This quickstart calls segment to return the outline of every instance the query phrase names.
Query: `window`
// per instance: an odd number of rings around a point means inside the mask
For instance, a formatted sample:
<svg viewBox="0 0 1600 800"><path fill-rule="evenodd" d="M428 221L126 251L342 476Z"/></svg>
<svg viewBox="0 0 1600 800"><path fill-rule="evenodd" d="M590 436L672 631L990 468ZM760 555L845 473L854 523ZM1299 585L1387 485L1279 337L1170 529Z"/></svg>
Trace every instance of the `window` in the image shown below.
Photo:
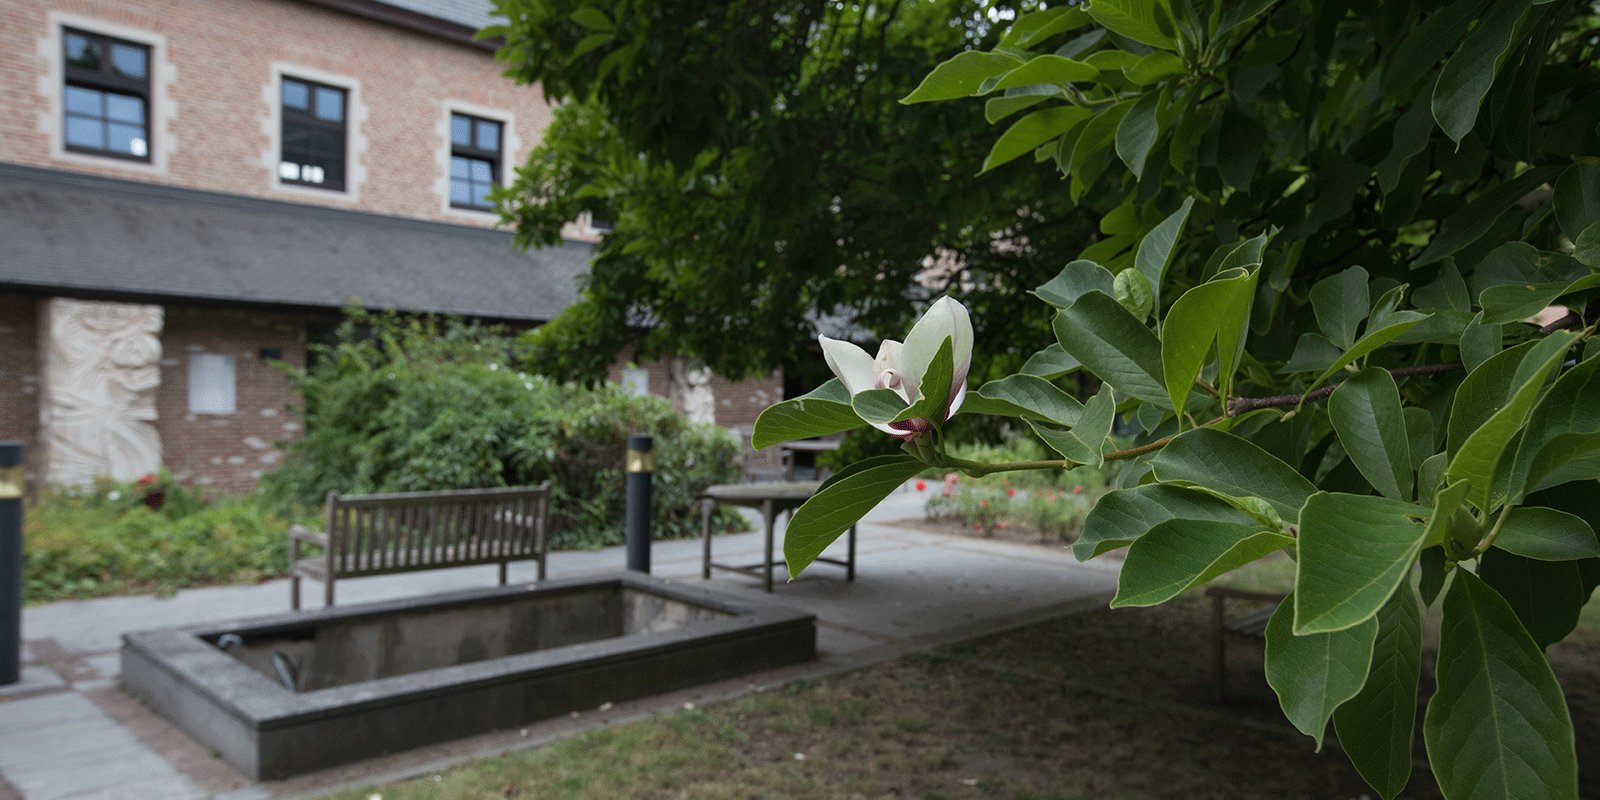
<svg viewBox="0 0 1600 800"><path fill-rule="evenodd" d="M64 141L66 150L149 162L150 158L150 50L148 46L72 29L63 29L64 77Z"/></svg>
<svg viewBox="0 0 1600 800"><path fill-rule="evenodd" d="M282 183L342 191L345 187L345 127L347 94L344 89L303 80L284 77L281 82L282 116L281 154L278 174Z"/></svg>
<svg viewBox="0 0 1600 800"><path fill-rule="evenodd" d="M495 206L489 195L491 188L498 184L501 155L501 122L460 114L451 114L451 159L450 202L453 207L493 210Z"/></svg>
<svg viewBox="0 0 1600 800"><path fill-rule="evenodd" d="M188 369L189 393L188 403L190 414L233 414L236 410L236 367L234 355L199 353L191 355Z"/></svg>

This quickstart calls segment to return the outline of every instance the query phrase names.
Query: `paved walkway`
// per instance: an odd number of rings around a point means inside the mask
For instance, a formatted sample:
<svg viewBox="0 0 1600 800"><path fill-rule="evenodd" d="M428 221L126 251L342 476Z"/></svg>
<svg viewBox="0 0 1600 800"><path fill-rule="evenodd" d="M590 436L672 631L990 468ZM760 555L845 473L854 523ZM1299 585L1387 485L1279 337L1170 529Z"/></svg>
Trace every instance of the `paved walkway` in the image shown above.
<svg viewBox="0 0 1600 800"><path fill-rule="evenodd" d="M820 677L940 644L989 634L1105 604L1115 587L1114 566L1077 563L1064 549L1025 546L927 533L884 523L920 517L927 496L907 485L870 512L859 528L856 581L846 583L842 568L818 563L793 583L779 583L769 599L814 613L818 619L818 660L809 664L718 683L539 723L520 730L493 733L282 781L253 782L118 690L120 634L288 610L288 581L181 591L171 598L127 597L53 603L24 609L23 681L0 689L0 800L195 800L213 797L231 800L310 796L350 783L382 782L425 774L470 758L533 746L590 725L632 721L669 708L731 697L798 679ZM339 581L339 605L495 584L495 567L486 566ZM653 543L652 575L702 585L699 540ZM558 552L549 556L549 575L558 578L621 570L626 559L620 547L593 552ZM716 537L715 558L744 563L760 562L762 543L759 532ZM762 594L758 578L720 571L709 584L724 592ZM511 581L532 581L533 566L511 565ZM826 555L843 557L842 539ZM314 602L319 584L311 583L308 602Z"/></svg>

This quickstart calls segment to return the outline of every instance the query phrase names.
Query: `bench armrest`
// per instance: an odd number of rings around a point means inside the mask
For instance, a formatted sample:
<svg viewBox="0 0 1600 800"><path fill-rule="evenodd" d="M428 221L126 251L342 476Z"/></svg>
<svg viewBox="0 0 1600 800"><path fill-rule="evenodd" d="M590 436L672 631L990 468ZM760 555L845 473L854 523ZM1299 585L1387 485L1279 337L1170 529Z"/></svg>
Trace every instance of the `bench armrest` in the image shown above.
<svg viewBox="0 0 1600 800"><path fill-rule="evenodd" d="M312 531L302 526L296 524L290 526L288 530L288 534L291 540L300 541L316 544L325 548L328 546L329 540L328 536L324 533Z"/></svg>

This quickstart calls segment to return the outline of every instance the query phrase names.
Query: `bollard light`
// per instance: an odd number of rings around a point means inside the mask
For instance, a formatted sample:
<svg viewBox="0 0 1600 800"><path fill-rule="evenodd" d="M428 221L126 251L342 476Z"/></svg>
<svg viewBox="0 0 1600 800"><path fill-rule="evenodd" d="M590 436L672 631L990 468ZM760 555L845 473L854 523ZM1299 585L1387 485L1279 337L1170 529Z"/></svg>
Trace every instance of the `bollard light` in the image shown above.
<svg viewBox="0 0 1600 800"><path fill-rule="evenodd" d="M647 435L630 435L627 440L625 526L627 569L648 574L650 570L652 480L654 468L651 437Z"/></svg>
<svg viewBox="0 0 1600 800"><path fill-rule="evenodd" d="M0 442L0 686L18 682L21 678L21 629L23 573L22 508L23 484L23 443L14 441Z"/></svg>

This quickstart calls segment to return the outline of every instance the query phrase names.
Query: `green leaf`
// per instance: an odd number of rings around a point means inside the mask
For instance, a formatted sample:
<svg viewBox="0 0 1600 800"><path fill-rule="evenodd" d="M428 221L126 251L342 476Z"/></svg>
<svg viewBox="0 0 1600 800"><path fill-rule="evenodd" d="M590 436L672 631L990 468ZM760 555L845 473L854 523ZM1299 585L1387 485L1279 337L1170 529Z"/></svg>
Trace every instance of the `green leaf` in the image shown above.
<svg viewBox="0 0 1600 800"><path fill-rule="evenodd" d="M1557 219L1563 232L1574 241L1589 227L1600 221L1600 167L1584 163L1576 163L1567 168L1555 182L1554 205Z"/></svg>
<svg viewBox="0 0 1600 800"><path fill-rule="evenodd" d="M1115 415L1115 405L1109 385L1103 385L1100 390L1084 407L1075 425L1069 430L1063 431L1040 426L1030 419L1028 424L1044 442L1067 459L1076 463L1099 467L1103 462L1102 454L1113 424Z"/></svg>
<svg viewBox="0 0 1600 800"><path fill-rule="evenodd" d="M1130 545L1118 578L1118 588L1110 607L1149 606L1164 602L1193 587L1294 544L1294 539L1281 534L1261 530L1259 526L1207 520L1171 519L1158 524Z"/></svg>
<svg viewBox="0 0 1600 800"><path fill-rule="evenodd" d="M1059 136L1068 129L1089 117L1090 113L1087 109L1075 106L1057 106L1030 113L1011 125L992 146L979 175L1032 151L1042 144Z"/></svg>
<svg viewBox="0 0 1600 800"><path fill-rule="evenodd" d="M1425 250L1412 264L1413 268L1424 266L1457 252L1479 239L1505 211L1511 208L1531 191L1554 177L1562 168L1557 165L1530 169L1512 180L1502 183L1487 191L1441 222L1438 232Z"/></svg>
<svg viewBox="0 0 1600 800"><path fill-rule="evenodd" d="M1008 73L993 87L995 91L1039 84L1054 84L1059 85L1097 80L1100 71L1091 65L1054 55L1040 55Z"/></svg>
<svg viewBox="0 0 1600 800"><path fill-rule="evenodd" d="M1387 95L1399 95L1430 73L1433 67L1459 43L1473 21L1479 18L1488 0L1458 0L1454 3L1427 16L1422 23L1411 30L1397 48L1394 58L1382 75L1382 92ZM1426 100L1427 94L1419 99Z"/></svg>
<svg viewBox="0 0 1600 800"><path fill-rule="evenodd" d="M1087 9L1095 21L1117 34L1151 46L1166 50L1174 50L1176 46L1174 41L1175 27L1166 0L1095 0Z"/></svg>
<svg viewBox="0 0 1600 800"><path fill-rule="evenodd" d="M1470 487L1466 481L1457 481L1441 488L1433 497L1431 509L1423 537L1423 547L1443 546L1453 533L1462 538L1462 532L1452 530L1453 526L1462 525L1461 509ZM1463 537L1472 539L1471 546L1475 548L1479 535L1475 530L1471 536Z"/></svg>
<svg viewBox="0 0 1600 800"><path fill-rule="evenodd" d="M610 18L601 10L592 6L583 6L572 12L570 18L581 25L592 30L608 32L614 30L614 25Z"/></svg>
<svg viewBox="0 0 1600 800"><path fill-rule="evenodd" d="M1157 51L1144 56L1134 65L1125 69L1124 73L1130 82L1140 86L1146 86L1172 76L1184 73L1188 69L1180 56L1166 51Z"/></svg>
<svg viewBox="0 0 1600 800"><path fill-rule="evenodd" d="M1441 70L1432 98L1432 111L1442 130L1453 140L1459 143L1474 126L1482 100L1493 84L1498 67L1511 42L1517 22L1529 5L1528 0L1499 0L1485 17L1481 18Z"/></svg>
<svg viewBox="0 0 1600 800"><path fill-rule="evenodd" d="M1340 745L1364 779L1386 800L1392 800L1406 785L1411 774L1419 680L1421 669L1421 621L1417 598L1408 582L1404 582L1377 615L1378 631L1366 680L1360 692L1335 710L1333 720Z"/></svg>
<svg viewBox="0 0 1600 800"><path fill-rule="evenodd" d="M1033 290L1033 294L1058 309L1069 307L1085 294L1097 291L1109 296L1114 295L1114 276L1108 269L1092 261L1080 259L1069 263L1049 282Z"/></svg>
<svg viewBox="0 0 1600 800"><path fill-rule="evenodd" d="M1397 385L1386 369L1370 367L1341 384L1329 399L1329 416L1347 455L1366 479L1384 496L1394 500L1409 500L1413 493L1412 459L1402 404Z"/></svg>
<svg viewBox="0 0 1600 800"><path fill-rule="evenodd" d="M1563 464L1600 449L1600 357L1591 357L1560 376L1539 402L1530 416L1514 462L1510 485L1514 500L1520 501L1521 497Z"/></svg>
<svg viewBox="0 0 1600 800"><path fill-rule="evenodd" d="M975 396L990 403L984 408L1001 410L984 410L978 413L1043 420L1066 426L1076 426L1084 408L1083 404L1047 380L1032 375L1020 374L982 384ZM975 398L970 391L962 410L967 411Z"/></svg>
<svg viewBox="0 0 1600 800"><path fill-rule="evenodd" d="M1126 269L1116 275L1113 284L1113 295L1117 302L1138 320L1142 323L1151 314L1153 303L1153 290L1148 280L1140 273L1132 269Z"/></svg>
<svg viewBox="0 0 1600 800"><path fill-rule="evenodd" d="M1099 378L1125 394L1165 407L1167 402L1164 382L1161 375L1160 342L1156 335L1109 296L1098 291L1081 296L1073 305L1058 312L1053 327L1063 350Z"/></svg>
<svg viewBox="0 0 1600 800"><path fill-rule="evenodd" d="M1589 522L1573 514L1550 508L1529 506L1514 508L1509 513L1495 541L1494 547L1525 558L1547 561L1568 561L1600 557L1600 542Z"/></svg>
<svg viewBox="0 0 1600 800"><path fill-rule="evenodd" d="M946 336L930 361L922 377L915 400L892 421L898 422L921 418L936 426L943 425L952 396L952 386L954 369L953 356L953 337Z"/></svg>
<svg viewBox="0 0 1600 800"><path fill-rule="evenodd" d="M1365 269L1356 266L1317 282L1311 289L1310 296L1315 314L1321 329L1327 339L1346 351L1354 345L1361 323L1367 319L1372 303L1368 285L1369 276Z"/></svg>
<svg viewBox="0 0 1600 800"><path fill-rule="evenodd" d="M1431 607L1438 595L1443 589L1451 568L1443 547L1432 546L1424 548L1419 558L1420 575L1418 583L1418 596L1426 607Z"/></svg>
<svg viewBox="0 0 1600 800"><path fill-rule="evenodd" d="M1468 436L1451 460L1446 472L1447 481L1466 480L1472 485L1468 500L1486 515L1491 509L1495 474L1502 457L1524 425L1550 371L1556 367L1572 343L1578 339L1578 334L1558 330L1537 342L1520 365L1512 384L1512 392L1505 405Z"/></svg>
<svg viewBox="0 0 1600 800"><path fill-rule="evenodd" d="M1448 420L1447 437L1447 452L1453 457L1467 438L1504 405L1513 388L1513 380L1522 361L1534 346L1534 341L1500 351L1484 361L1467 375L1455 392Z"/></svg>
<svg viewBox="0 0 1600 800"><path fill-rule="evenodd" d="M1441 792L1449 798L1574 798L1578 797L1576 756L1571 721L1562 691L1540 649L1526 632L1505 600L1470 571L1458 570L1446 596L1436 672L1437 692L1429 702L1424 722L1424 740Z"/></svg>
<svg viewBox="0 0 1600 800"><path fill-rule="evenodd" d="M1316 333L1309 333L1301 336L1297 342L1296 347L1289 360L1278 372L1282 374L1297 372L1321 371L1337 361L1343 354L1343 349L1329 341L1326 337Z"/></svg>
<svg viewBox="0 0 1600 800"><path fill-rule="evenodd" d="M1476 574L1506 601L1535 643L1542 649L1562 640L1576 628L1582 608L1588 598L1579 564L1571 561L1551 561L1531 559L1497 548L1490 548L1480 559Z"/></svg>
<svg viewBox="0 0 1600 800"><path fill-rule="evenodd" d="M570 57L574 59L588 53L609 42L613 39L613 34L609 32L592 34L582 39L575 45Z"/></svg>
<svg viewBox="0 0 1600 800"><path fill-rule="evenodd" d="M1250 526L1251 519L1226 503L1208 495L1193 490L1159 484L1149 484L1112 492L1102 497L1086 517L1083 532L1073 546L1074 555L1080 561L1086 561L1100 554L1129 544L1146 534L1153 527L1171 519L1210 520Z"/></svg>
<svg viewBox="0 0 1600 800"><path fill-rule="evenodd" d="M1115 139L1116 152L1136 178L1141 177L1146 160L1160 133L1157 111L1161 99L1159 93L1151 92L1142 97L1119 122ZM1171 55L1160 51L1159 55Z"/></svg>
<svg viewBox="0 0 1600 800"><path fill-rule="evenodd" d="M1377 327L1378 320L1374 319L1366 332L1352 347L1347 350L1306 387L1306 392L1313 390L1346 365L1364 357L1428 317L1428 315L1410 311L1399 311L1388 315L1383 319L1381 327Z"/></svg>
<svg viewBox="0 0 1600 800"><path fill-rule="evenodd" d="M1562 281L1527 284L1506 284L1487 287L1480 293L1480 304L1483 308L1484 324L1498 324L1526 320L1541 311L1559 297L1576 292L1600 286L1600 275L1589 275L1574 281Z"/></svg>
<svg viewBox="0 0 1600 800"><path fill-rule="evenodd" d="M796 577L834 540L892 492L928 466L910 456L879 456L853 464L822 485L816 494L793 513L784 535L783 550L790 578Z"/></svg>
<svg viewBox="0 0 1600 800"><path fill-rule="evenodd" d="M858 393L852 396L852 406L856 414L862 419L874 425L886 425L896 420L911 407L898 393L890 389L870 389Z"/></svg>
<svg viewBox="0 0 1600 800"><path fill-rule="evenodd" d="M1588 226L1575 240L1574 258L1586 266L1592 269L1600 270L1600 221Z"/></svg>
<svg viewBox="0 0 1600 800"><path fill-rule="evenodd" d="M1295 635L1342 630L1368 621L1387 601L1407 575L1424 542L1428 508L1380 497L1319 492L1308 499L1299 515L1300 531L1296 576Z"/></svg>
<svg viewBox="0 0 1600 800"><path fill-rule="evenodd" d="M759 449L784 441L803 439L846 431L861 427L864 421L852 409L849 393L838 379L833 378L806 395L778 403L763 410L755 423L751 446Z"/></svg>
<svg viewBox="0 0 1600 800"><path fill-rule="evenodd" d="M1186 292L1174 302L1163 323L1161 335L1161 353L1168 397L1179 414L1184 414L1187 399L1194 386L1214 341L1218 341L1219 367L1219 383L1224 387L1230 385L1240 339L1248 320L1255 287L1255 274L1234 269L1234 274L1225 273Z"/></svg>
<svg viewBox="0 0 1600 800"><path fill-rule="evenodd" d="M1237 497L1257 496L1266 499L1287 521L1299 518L1301 506L1317 491L1312 484L1292 468L1254 444L1231 434L1207 428L1197 428L1178 435L1152 459L1151 464L1157 479L1164 481L1184 480Z"/></svg>
<svg viewBox="0 0 1600 800"><path fill-rule="evenodd" d="M1267 625L1265 672L1269 684L1277 694L1286 717L1302 732L1313 738L1319 751L1329 718L1340 705L1358 694L1366 680L1372 660L1378 631L1378 622L1372 619L1350 628L1311 634L1298 634L1292 631L1291 619L1299 591L1298 587L1274 612Z"/></svg>
<svg viewBox="0 0 1600 800"><path fill-rule="evenodd" d="M1087 24L1093 20L1088 13L1080 8L1068 7L1057 7L1020 15L1001 39L1001 46L1024 48L1055 35Z"/></svg>
<svg viewBox="0 0 1600 800"><path fill-rule="evenodd" d="M1035 376L1049 380L1057 378L1081 367L1079 363L1064 351L1058 343L1052 343L1030 357L1020 370L1021 374Z"/></svg>
<svg viewBox="0 0 1600 800"><path fill-rule="evenodd" d="M963 52L940 64L926 76L917 88L899 102L905 104L954 99L981 94L980 87L987 79L1007 72L1020 66L1024 61L1014 56L1003 53L989 53L969 50Z"/></svg>
<svg viewBox="0 0 1600 800"><path fill-rule="evenodd" d="M985 103L985 115L986 121L992 124L1016 112L1036 105L1050 98L1046 95L1018 95L1002 97L990 98Z"/></svg>
<svg viewBox="0 0 1600 800"><path fill-rule="evenodd" d="M1396 121L1392 148L1386 159L1377 166L1376 171L1383 194L1388 195L1398 187L1402 171L1409 160L1425 149L1434 125L1429 104L1424 100L1431 95L1431 88L1428 94L1422 95L1421 101L1415 103Z"/></svg>
<svg viewBox="0 0 1600 800"><path fill-rule="evenodd" d="M1157 225L1140 243L1135 255L1135 268L1149 280L1153 288L1153 304L1158 311L1161 307L1160 294L1166 272L1172 261L1177 240L1181 236L1194 201L1192 197L1187 197L1180 208Z"/></svg>

